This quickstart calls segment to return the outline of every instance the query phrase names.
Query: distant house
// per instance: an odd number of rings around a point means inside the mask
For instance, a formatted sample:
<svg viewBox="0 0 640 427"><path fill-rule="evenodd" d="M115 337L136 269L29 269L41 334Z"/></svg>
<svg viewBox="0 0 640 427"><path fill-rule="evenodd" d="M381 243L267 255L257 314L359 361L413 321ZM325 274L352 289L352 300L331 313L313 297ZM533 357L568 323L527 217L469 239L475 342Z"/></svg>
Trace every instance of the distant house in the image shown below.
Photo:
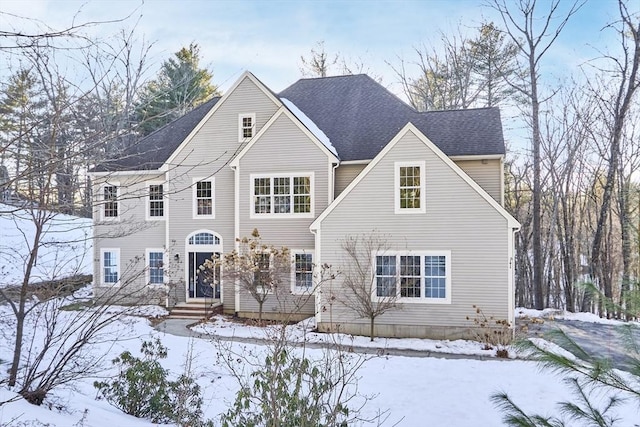
<svg viewBox="0 0 640 427"><path fill-rule="evenodd" d="M120 284L130 281L138 296L170 305L201 300L221 302L225 312L245 316L255 316L258 303L219 271L213 281L204 283L197 268L210 256L220 256L236 248L236 238L249 235L256 227L266 243L289 247L292 253L291 287L284 296L267 300L264 312L272 317L294 309L298 317L314 316L321 331L339 323L342 332L366 333L368 322L343 305L334 303L345 290L339 277L315 289L310 284L314 266L329 264L339 271L346 261L340 244L346 236L378 232L388 236L392 251L373 255L372 280L392 273L400 284L410 274L414 288L409 292L397 285L398 307L376 320L379 336L449 337L468 336L475 304L489 315L514 322L513 236L520 224L503 209L503 162L505 151L499 109L493 108L418 113L365 74L301 80L276 95L248 71L222 97L213 99L136 143L120 159L100 165L93 172L95 202L95 290L98 295L120 291ZM411 273L401 265L409 260L414 267ZM377 298L375 286L370 297Z"/></svg>

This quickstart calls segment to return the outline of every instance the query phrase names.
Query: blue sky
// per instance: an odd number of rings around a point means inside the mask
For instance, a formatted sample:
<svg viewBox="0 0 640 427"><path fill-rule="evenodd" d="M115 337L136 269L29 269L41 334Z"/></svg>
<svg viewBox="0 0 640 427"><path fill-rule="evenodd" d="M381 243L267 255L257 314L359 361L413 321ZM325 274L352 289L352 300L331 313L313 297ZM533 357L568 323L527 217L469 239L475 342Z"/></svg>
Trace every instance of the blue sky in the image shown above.
<svg viewBox="0 0 640 427"><path fill-rule="evenodd" d="M203 64L213 70L215 83L223 89L228 88L244 70L249 70L275 91L280 91L300 77L300 56L307 53L320 40L324 40L326 50L366 64L373 73L381 77L384 85L399 94L394 72L387 63L398 64L400 56L408 61L414 60L413 48L425 44L438 45L439 31L450 32L459 25L470 32L484 20L499 20L498 16L480 0L315 1L145 0L1 0L0 5L0 27L23 28L28 24L6 13L37 19L54 28L61 28L73 22L116 19L131 15L125 22L96 28L104 35L115 32L119 27L137 25L137 34L154 43L151 59L153 71L165 59L183 46L195 41L200 45ZM550 78L561 80L585 61L598 55L595 49L605 50L616 41L612 32L600 32L601 28L616 17L616 2L612 0L589 0L571 22L547 57L544 65ZM541 6L548 4L548 0L541 0ZM568 6L570 2L565 0L562 6Z"/></svg>

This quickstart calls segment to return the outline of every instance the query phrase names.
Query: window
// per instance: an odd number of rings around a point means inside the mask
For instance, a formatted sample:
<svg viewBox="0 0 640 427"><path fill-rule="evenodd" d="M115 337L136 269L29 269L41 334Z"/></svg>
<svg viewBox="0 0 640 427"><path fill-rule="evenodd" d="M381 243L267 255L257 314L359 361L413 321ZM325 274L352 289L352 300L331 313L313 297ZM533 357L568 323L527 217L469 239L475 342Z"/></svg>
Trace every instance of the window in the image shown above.
<svg viewBox="0 0 640 427"><path fill-rule="evenodd" d="M312 192L313 174L299 175L284 175L252 177L252 207L251 216L258 216L267 214L282 215L297 215L309 217L313 215L312 198Z"/></svg>
<svg viewBox="0 0 640 427"><path fill-rule="evenodd" d="M194 205L193 209L194 213L194 218L214 218L214 183L213 179L209 180L202 180L194 179Z"/></svg>
<svg viewBox="0 0 640 427"><path fill-rule="evenodd" d="M104 285L114 285L118 284L119 280L119 261L120 256L119 249L102 249L101 254L102 277L102 281Z"/></svg>
<svg viewBox="0 0 640 427"><path fill-rule="evenodd" d="M420 162L395 162L395 213L422 213L426 212L425 201L425 161Z"/></svg>
<svg viewBox="0 0 640 427"><path fill-rule="evenodd" d="M147 254L148 262L148 284L164 284L164 273L163 264L164 252L160 250L148 250Z"/></svg>
<svg viewBox="0 0 640 427"><path fill-rule="evenodd" d="M263 293L267 293L271 291L270 264L270 253L264 253L262 254L257 254L256 263L256 268L254 271L254 283L258 291Z"/></svg>
<svg viewBox="0 0 640 427"><path fill-rule="evenodd" d="M451 303L450 251L435 252L427 251L422 252L375 255L375 297L380 298L395 296L404 302L416 302Z"/></svg>
<svg viewBox="0 0 640 427"><path fill-rule="evenodd" d="M103 186L103 219L113 219L119 217L119 203L118 199L119 193L119 189L117 184L108 184Z"/></svg>
<svg viewBox="0 0 640 427"><path fill-rule="evenodd" d="M164 217L164 193L163 184L150 184L148 187L149 194L148 192L148 219L159 219Z"/></svg>
<svg viewBox="0 0 640 427"><path fill-rule="evenodd" d="M210 233L205 232L201 232L189 237L188 242L189 245L220 245L220 238Z"/></svg>
<svg viewBox="0 0 640 427"><path fill-rule="evenodd" d="M239 135L238 133L239 142L243 142L249 140L254 136L255 132L254 133L255 125L255 114L243 114L239 115Z"/></svg>
<svg viewBox="0 0 640 427"><path fill-rule="evenodd" d="M294 276L292 280L294 284L294 289L300 291L310 291L313 287L313 254L304 252L305 253L294 253Z"/></svg>

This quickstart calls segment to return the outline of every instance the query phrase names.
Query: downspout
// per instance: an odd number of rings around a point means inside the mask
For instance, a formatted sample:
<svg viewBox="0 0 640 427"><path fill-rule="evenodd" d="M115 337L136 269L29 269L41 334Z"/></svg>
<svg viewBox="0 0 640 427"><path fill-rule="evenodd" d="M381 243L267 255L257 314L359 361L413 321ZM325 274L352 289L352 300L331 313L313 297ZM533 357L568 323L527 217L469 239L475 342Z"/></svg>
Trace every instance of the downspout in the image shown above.
<svg viewBox="0 0 640 427"><path fill-rule="evenodd" d="M240 202L239 199L239 186L240 182L239 171L239 166L229 165L234 172L234 185L235 189L234 206L234 247L237 253L239 251L240 218L239 207ZM234 313L237 318L240 311L240 288L237 279L234 288L235 295L234 302ZM224 300L223 305L224 307Z"/></svg>
<svg viewBox="0 0 640 427"><path fill-rule="evenodd" d="M314 236L315 255L314 268L314 277L321 277L322 256L321 247L320 228L316 229L309 229ZM315 295L315 315L316 327L321 321L321 315L322 309L321 299L322 289L321 290L322 283L320 286L316 287L314 291Z"/></svg>

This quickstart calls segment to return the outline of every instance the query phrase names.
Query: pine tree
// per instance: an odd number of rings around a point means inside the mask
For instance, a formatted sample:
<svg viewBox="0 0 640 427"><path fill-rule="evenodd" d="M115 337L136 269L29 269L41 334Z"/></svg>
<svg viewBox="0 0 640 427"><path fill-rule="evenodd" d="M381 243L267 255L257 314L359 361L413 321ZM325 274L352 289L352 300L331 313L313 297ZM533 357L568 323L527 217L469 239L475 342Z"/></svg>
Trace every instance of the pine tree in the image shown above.
<svg viewBox="0 0 640 427"><path fill-rule="evenodd" d="M144 136L181 116L218 93L217 87L211 83L212 73L206 69L199 67L200 58L198 45L193 43L187 48L183 48L163 63L156 79L151 81L144 87L136 109L136 114L139 125L138 129Z"/></svg>

